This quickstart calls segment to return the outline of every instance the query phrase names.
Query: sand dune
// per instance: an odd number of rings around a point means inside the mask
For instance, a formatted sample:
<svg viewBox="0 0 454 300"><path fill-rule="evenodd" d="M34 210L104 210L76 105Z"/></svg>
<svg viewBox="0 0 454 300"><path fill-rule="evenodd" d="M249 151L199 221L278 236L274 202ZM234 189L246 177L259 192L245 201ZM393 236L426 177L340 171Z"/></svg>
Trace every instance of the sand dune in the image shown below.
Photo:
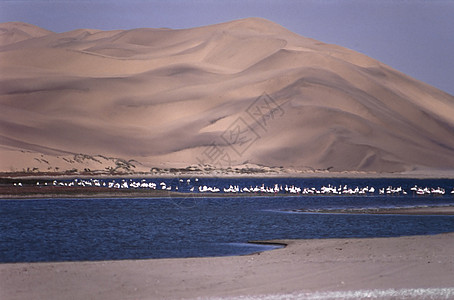
<svg viewBox="0 0 454 300"><path fill-rule="evenodd" d="M54 32L49 31L33 25L21 22L9 22L0 24L0 46L3 46L16 43L25 40L44 36L52 34Z"/></svg>
<svg viewBox="0 0 454 300"><path fill-rule="evenodd" d="M145 29L106 31L83 29L62 33L54 33L25 23L5 23L0 25L0 171L56 171L92 169L107 170L109 165L95 164L89 159L76 161L72 158L79 153L93 158L98 155L138 161L132 171L147 171L154 167L183 167L200 164L224 168L248 164L304 171L316 170L378 172L401 172L421 169L444 170L454 169L454 97L405 75L371 58L351 50L300 36L264 19L250 18L215 25L181 30L161 29Z"/></svg>

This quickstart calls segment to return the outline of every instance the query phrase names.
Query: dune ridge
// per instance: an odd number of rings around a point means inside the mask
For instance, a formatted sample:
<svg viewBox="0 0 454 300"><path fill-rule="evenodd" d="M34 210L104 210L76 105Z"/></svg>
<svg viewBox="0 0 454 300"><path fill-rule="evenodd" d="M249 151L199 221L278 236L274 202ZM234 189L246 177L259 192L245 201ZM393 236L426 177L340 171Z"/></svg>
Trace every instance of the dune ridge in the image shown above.
<svg viewBox="0 0 454 300"><path fill-rule="evenodd" d="M29 24L13 22L0 24L0 172L79 172L85 170L109 172L114 168L116 159L136 162L123 172L148 172L152 167L182 168L197 165L220 169L239 168L250 165L302 172L314 171L391 173L421 170L454 170L454 97L395 70L369 57L351 50L300 36L275 23L259 18L249 18L207 26L180 30L147 28L109 31L80 29L62 33L54 33ZM80 155L91 157L103 156L108 158L99 163L90 159L74 160Z"/></svg>

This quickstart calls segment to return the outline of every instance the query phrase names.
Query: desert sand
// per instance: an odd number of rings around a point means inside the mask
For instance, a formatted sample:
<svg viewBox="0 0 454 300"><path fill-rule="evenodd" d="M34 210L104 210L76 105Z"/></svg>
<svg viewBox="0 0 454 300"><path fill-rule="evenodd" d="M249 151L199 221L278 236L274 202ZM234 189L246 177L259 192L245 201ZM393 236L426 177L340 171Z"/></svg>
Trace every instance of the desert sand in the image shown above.
<svg viewBox="0 0 454 300"><path fill-rule="evenodd" d="M412 297L404 299L448 299L454 296L454 233L429 236L417 236L393 238L306 240L270 241L288 244L285 248L245 256L227 257L84 262L0 264L0 299L121 299L186 299L235 298L242 296L246 299L300 299L305 297L309 299L356 299L368 296L373 299L402 299L405 295Z"/></svg>
<svg viewBox="0 0 454 300"><path fill-rule="evenodd" d="M429 172L454 169L454 97L397 71L374 59L348 49L300 36L275 23L259 18L248 18L215 25L178 30L145 28L130 30L103 31L94 29L80 29L56 34L32 25L17 22L0 24L0 172L26 172L30 173L99 171L109 173L149 172L153 168L186 168L192 166L228 169L242 168L247 164L262 167L281 168L295 172L370 172L374 173Z"/></svg>

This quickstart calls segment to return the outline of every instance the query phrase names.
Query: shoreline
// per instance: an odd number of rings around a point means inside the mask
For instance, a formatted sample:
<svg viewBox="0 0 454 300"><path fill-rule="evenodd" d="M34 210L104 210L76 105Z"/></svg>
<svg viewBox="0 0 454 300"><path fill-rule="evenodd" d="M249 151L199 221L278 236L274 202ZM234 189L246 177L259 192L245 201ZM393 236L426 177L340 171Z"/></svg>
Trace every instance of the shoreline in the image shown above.
<svg viewBox="0 0 454 300"><path fill-rule="evenodd" d="M147 183L146 180L162 180L179 178L180 183L187 177L138 177L116 176L85 176L81 177L75 176L60 176L50 177L46 176L14 177L0 177L0 199L32 199L55 198L120 198L124 197L133 198L148 197L146 198L167 197L186 198L209 197L262 197L307 195L305 196L341 196L339 187L339 193L333 188L316 189L311 187L297 187L284 191L281 183L280 190L276 191L274 186L258 189L253 192L248 190L244 194L242 189L229 192L207 190L199 191L178 191L178 186L174 190L170 184L168 189L161 188L157 182ZM367 196L371 193L378 193L377 188L373 191L367 186L343 191L342 196L348 192L350 196L357 196L362 194ZM436 195L445 194L445 189L430 187L423 190L421 186L421 192ZM234 178L238 179L245 178L265 179L278 178L299 179L295 177L262 177L254 175L241 177L234 176L220 178ZM391 193L391 196L402 193L407 194L405 190L388 188L387 193ZM375 179L379 177L357 177L364 180ZM202 178L215 178L208 176L198 176ZM337 179L337 177L326 177L326 179ZM198 181L197 176L187 179L194 179ZM343 177L348 181L353 178ZM139 186L143 181L146 186ZM388 177L384 177L381 179L394 179ZM120 179L122 184L126 187L120 187ZM379 195L385 193L383 188ZM105 182L100 186L100 180ZM446 192L453 194L454 190ZM106 180L110 181L107 187ZM307 179L318 179L313 177ZM413 178L402 178L410 180ZM133 181L141 179L141 181Z"/></svg>
<svg viewBox="0 0 454 300"><path fill-rule="evenodd" d="M282 295L311 295L319 293L345 292L371 290L409 290L426 289L454 296L454 285L451 280L454 273L454 232L434 235L396 237L388 238L293 240L281 240L257 241L267 243L285 243L287 247L241 256L110 261L85 262L29 263L0 264L0 295L2 299L61 299L69 297L73 299L124 299L128 298L141 299L180 299L232 297L249 296L258 299L268 295L276 295L275 299Z"/></svg>

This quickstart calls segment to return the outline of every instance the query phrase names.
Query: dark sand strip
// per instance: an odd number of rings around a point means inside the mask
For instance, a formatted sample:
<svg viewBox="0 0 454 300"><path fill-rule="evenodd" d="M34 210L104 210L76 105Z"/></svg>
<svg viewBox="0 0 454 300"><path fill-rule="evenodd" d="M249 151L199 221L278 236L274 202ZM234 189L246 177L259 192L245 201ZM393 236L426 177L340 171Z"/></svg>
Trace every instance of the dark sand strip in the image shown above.
<svg viewBox="0 0 454 300"><path fill-rule="evenodd" d="M299 210L294 210L294 212L309 213L334 214L380 214L387 215L391 214L400 215L454 215L454 206L427 206L429 207L393 208L378 208L344 209L315 210L307 210L303 209Z"/></svg>

